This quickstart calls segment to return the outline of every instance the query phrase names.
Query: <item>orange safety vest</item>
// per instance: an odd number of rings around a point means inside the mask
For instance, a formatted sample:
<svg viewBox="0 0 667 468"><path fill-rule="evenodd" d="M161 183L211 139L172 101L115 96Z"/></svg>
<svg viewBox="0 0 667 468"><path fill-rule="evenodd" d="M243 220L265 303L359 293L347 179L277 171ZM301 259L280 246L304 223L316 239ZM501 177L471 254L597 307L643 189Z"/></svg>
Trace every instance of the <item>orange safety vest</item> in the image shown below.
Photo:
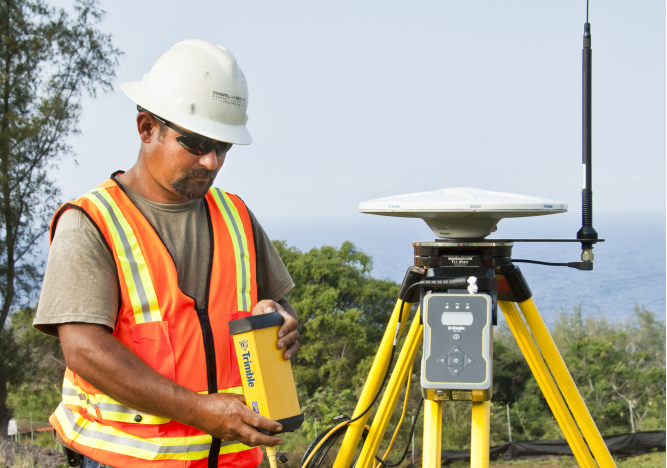
<svg viewBox="0 0 667 468"><path fill-rule="evenodd" d="M63 205L54 216L51 226L51 241L59 218L67 209L80 209L100 231L115 259L120 287L120 309L113 335L159 373L187 388L199 393L242 392L241 379L227 321L249 316L257 301L255 250L251 223L247 208L237 196L212 188L205 197L211 247L206 304L198 304L180 290L175 266L171 256L158 234L113 178L73 202ZM172 420L142 413L125 406L99 391L68 368L65 374L61 403L49 420L64 441L74 449L96 461L115 467L193 468L226 466L254 468L262 461L261 450L233 441L221 441L197 429Z"/></svg>

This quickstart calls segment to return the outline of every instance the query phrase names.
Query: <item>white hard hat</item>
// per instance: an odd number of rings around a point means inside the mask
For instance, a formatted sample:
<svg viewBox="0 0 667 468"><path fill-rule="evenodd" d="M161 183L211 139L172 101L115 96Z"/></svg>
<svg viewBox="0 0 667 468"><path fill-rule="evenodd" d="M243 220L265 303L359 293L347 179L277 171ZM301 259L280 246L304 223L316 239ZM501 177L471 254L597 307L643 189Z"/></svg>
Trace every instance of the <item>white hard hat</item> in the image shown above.
<svg viewBox="0 0 667 468"><path fill-rule="evenodd" d="M178 43L158 59L149 72L140 81L121 83L121 90L132 100L143 108L187 130L216 140L243 145L252 143L252 139L245 125L247 121L248 90L246 80L233 55L226 49L201 40L187 40Z"/></svg>

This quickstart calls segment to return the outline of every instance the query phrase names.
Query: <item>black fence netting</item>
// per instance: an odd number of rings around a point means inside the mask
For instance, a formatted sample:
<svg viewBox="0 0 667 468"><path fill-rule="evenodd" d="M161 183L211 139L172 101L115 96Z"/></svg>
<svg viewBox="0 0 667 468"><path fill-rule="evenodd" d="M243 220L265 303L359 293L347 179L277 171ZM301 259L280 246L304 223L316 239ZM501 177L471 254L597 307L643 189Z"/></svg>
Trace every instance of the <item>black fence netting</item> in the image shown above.
<svg viewBox="0 0 667 468"><path fill-rule="evenodd" d="M652 431L637 433L602 436L611 454L618 458L622 458L656 451L665 451L666 443L666 431ZM491 447L490 454L492 458L502 457L505 461L525 457L545 455L574 455L565 440L540 440L538 441L518 441L510 442L497 446ZM442 464L447 464L452 461L470 459L470 449L464 450L442 450Z"/></svg>

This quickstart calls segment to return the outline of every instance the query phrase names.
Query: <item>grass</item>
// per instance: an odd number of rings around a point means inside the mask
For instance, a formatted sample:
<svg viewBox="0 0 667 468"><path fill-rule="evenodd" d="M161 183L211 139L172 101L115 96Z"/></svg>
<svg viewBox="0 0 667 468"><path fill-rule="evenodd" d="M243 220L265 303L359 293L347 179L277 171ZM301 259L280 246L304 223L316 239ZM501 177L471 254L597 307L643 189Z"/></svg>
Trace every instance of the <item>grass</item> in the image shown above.
<svg viewBox="0 0 667 468"><path fill-rule="evenodd" d="M622 460L616 461L617 468L656 468L658 467L663 468L666 466L667 460L665 452L657 452L655 453L646 454Z"/></svg>
<svg viewBox="0 0 667 468"><path fill-rule="evenodd" d="M564 457L550 456L543 459L527 459L507 461L500 459L495 461L491 461L489 465L499 468L503 467L544 468L577 467L578 465L573 457L565 456ZM646 454L615 461L617 468L665 468L667 461L665 452L656 452L654 453ZM469 468L469 462L463 461L458 461L450 464L448 468Z"/></svg>
<svg viewBox="0 0 667 468"><path fill-rule="evenodd" d="M15 456L13 468L34 468L35 464L34 458L30 454L26 454L24 459L18 452Z"/></svg>

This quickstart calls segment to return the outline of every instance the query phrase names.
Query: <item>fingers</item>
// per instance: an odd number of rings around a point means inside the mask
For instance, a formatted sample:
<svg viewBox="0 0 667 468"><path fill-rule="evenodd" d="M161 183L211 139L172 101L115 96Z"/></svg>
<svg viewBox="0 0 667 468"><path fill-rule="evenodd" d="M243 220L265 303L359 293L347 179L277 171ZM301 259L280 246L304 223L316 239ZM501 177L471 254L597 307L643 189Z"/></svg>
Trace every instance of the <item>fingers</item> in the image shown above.
<svg viewBox="0 0 667 468"><path fill-rule="evenodd" d="M269 446L275 446L280 445L284 442L281 438L274 436L268 436L259 432L254 427L247 425L245 425L238 429L238 436L233 440L235 440L251 447L262 445Z"/></svg>
<svg viewBox="0 0 667 468"><path fill-rule="evenodd" d="M256 305L253 309L252 316L265 314L270 313L277 311L280 306L275 301L269 300L262 300L256 304Z"/></svg>
<svg viewBox="0 0 667 468"><path fill-rule="evenodd" d="M245 405L245 399L243 395L219 393L220 394L201 395L199 401L203 403L200 407L201 412L196 420L200 423L197 427L214 436L227 441L237 441L250 446L264 445L273 446L282 444L283 440L279 437L262 434L257 429L273 432L281 431L282 427L279 423L268 419L254 412Z"/></svg>
<svg viewBox="0 0 667 468"><path fill-rule="evenodd" d="M294 330L289 333L283 337L278 340L277 345L278 348L281 349L289 347L292 344L296 342L299 337L299 332L296 330Z"/></svg>
<svg viewBox="0 0 667 468"><path fill-rule="evenodd" d="M261 429L273 432L277 432L282 430L282 426L278 423L256 413L248 409L248 412L244 416L244 422L248 425L244 425L239 432L239 436L246 438L248 442L244 442L240 437L238 440L251 446L262 445L273 446L282 444L282 440L280 437L264 435L256 429Z"/></svg>
<svg viewBox="0 0 667 468"><path fill-rule="evenodd" d="M282 299L290 310L286 310L281 303L270 300L262 300L253 308L252 315L258 315L276 312L280 313L284 320L283 324L278 331L278 339L276 346L280 349L284 349L283 358L287 360L294 356L299 349L299 345L297 341L299 337L299 333L297 329L298 325L298 321L291 306L286 300Z"/></svg>
<svg viewBox="0 0 667 468"><path fill-rule="evenodd" d="M299 337L299 333L297 330L293 330L283 337L278 340L277 345L278 349L286 348L283 354L283 358L288 361L291 357L295 356L298 351L300 346L297 340ZM280 331L279 334L280 337Z"/></svg>
<svg viewBox="0 0 667 468"><path fill-rule="evenodd" d="M295 356L298 351L300 347L299 343L295 341L295 342L290 345L283 354L283 359L287 360L291 359L291 357Z"/></svg>
<svg viewBox="0 0 667 468"><path fill-rule="evenodd" d="M297 329L298 323L297 319L290 314L283 308L278 304L276 305L278 306L277 310L285 320L278 332L278 337L282 339ZM296 338L292 339L294 340L284 343L287 345L296 340ZM298 337L298 331L297 333L297 339Z"/></svg>
<svg viewBox="0 0 667 468"><path fill-rule="evenodd" d="M243 420L255 428L262 429L273 432L278 432L282 430L282 427L280 423L271 420L252 411L249 409Z"/></svg>

